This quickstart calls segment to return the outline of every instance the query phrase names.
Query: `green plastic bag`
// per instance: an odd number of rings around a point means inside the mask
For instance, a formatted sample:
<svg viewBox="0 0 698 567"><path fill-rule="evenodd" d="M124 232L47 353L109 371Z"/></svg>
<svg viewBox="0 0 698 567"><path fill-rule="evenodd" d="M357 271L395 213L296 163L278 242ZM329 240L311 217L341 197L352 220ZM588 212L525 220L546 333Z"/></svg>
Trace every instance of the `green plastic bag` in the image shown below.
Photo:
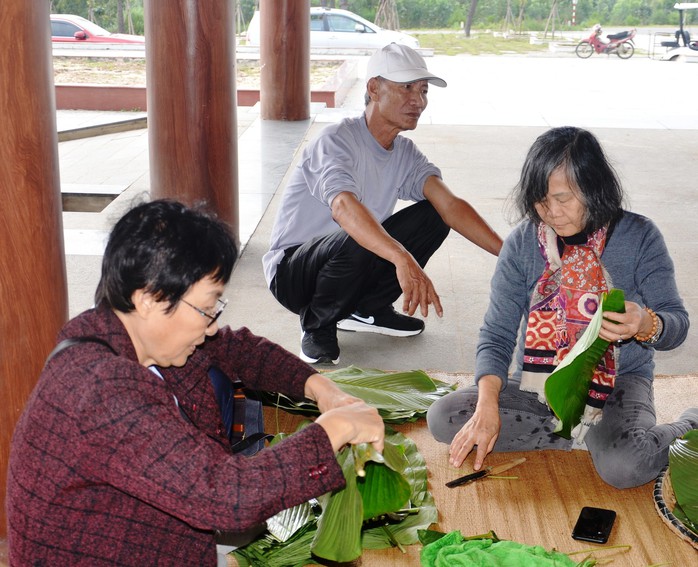
<svg viewBox="0 0 698 567"><path fill-rule="evenodd" d="M465 539L459 531L453 531L423 548L421 555L421 566L426 567L574 567L578 564L565 554L555 551L548 551L539 546L530 546L516 542L503 540L497 541L490 539Z"/></svg>

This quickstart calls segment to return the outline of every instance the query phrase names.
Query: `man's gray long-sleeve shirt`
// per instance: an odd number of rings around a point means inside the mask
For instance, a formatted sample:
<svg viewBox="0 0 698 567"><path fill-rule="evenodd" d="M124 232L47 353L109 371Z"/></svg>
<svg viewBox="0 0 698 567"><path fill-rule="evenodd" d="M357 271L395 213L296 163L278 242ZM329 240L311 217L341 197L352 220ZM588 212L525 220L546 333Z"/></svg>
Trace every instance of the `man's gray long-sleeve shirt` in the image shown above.
<svg viewBox="0 0 698 567"><path fill-rule="evenodd" d="M396 137L390 150L383 148L369 131L364 115L354 118L348 118L325 128L316 139L307 146L285 189L272 232L269 250L263 258L264 273L268 286L272 280L286 248L302 244L316 237L329 234L339 229L332 216L331 206L333 198L345 190L354 193L380 223L393 214L398 199L408 201L424 201L423 187L429 176L441 177L440 169L428 161L411 140L402 136Z"/></svg>

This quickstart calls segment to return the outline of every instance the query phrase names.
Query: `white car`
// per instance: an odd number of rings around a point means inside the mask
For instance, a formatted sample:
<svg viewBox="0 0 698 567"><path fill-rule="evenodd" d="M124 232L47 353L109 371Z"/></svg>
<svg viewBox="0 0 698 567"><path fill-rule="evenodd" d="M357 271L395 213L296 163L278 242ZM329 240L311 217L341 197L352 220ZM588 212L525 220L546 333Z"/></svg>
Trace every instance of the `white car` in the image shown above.
<svg viewBox="0 0 698 567"><path fill-rule="evenodd" d="M360 48L377 49L391 43L403 44L413 48L419 48L419 43L417 39L407 34L391 30L386 30L351 12L344 10L318 7L310 9L310 48ZM247 45L254 46L260 46L260 20L259 11L255 11L247 31Z"/></svg>

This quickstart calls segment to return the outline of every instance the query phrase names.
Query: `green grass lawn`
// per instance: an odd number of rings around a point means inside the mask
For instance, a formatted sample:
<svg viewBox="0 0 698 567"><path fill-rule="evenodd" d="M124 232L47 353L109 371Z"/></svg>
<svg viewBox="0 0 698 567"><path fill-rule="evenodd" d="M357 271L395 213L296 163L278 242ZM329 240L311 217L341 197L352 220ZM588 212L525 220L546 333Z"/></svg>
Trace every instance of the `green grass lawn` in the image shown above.
<svg viewBox="0 0 698 567"><path fill-rule="evenodd" d="M534 52L549 51L547 42L539 44L530 44L529 35L513 36L507 38L501 37L495 37L492 33L480 32L472 32L468 39L463 32L439 32L421 33L417 31L411 34L418 38L421 48L433 49L435 54L455 55L460 54L480 55L487 54L497 55L514 53L521 54Z"/></svg>

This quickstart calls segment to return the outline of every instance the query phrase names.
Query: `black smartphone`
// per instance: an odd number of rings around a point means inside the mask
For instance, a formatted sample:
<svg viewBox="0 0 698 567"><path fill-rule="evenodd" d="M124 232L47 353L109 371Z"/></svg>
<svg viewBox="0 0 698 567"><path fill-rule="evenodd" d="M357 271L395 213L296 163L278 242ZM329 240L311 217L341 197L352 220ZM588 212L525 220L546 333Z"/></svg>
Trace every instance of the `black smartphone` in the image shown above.
<svg viewBox="0 0 698 567"><path fill-rule="evenodd" d="M572 533L572 538L597 543L607 543L616 517L616 511L592 507L584 507L581 511Z"/></svg>

